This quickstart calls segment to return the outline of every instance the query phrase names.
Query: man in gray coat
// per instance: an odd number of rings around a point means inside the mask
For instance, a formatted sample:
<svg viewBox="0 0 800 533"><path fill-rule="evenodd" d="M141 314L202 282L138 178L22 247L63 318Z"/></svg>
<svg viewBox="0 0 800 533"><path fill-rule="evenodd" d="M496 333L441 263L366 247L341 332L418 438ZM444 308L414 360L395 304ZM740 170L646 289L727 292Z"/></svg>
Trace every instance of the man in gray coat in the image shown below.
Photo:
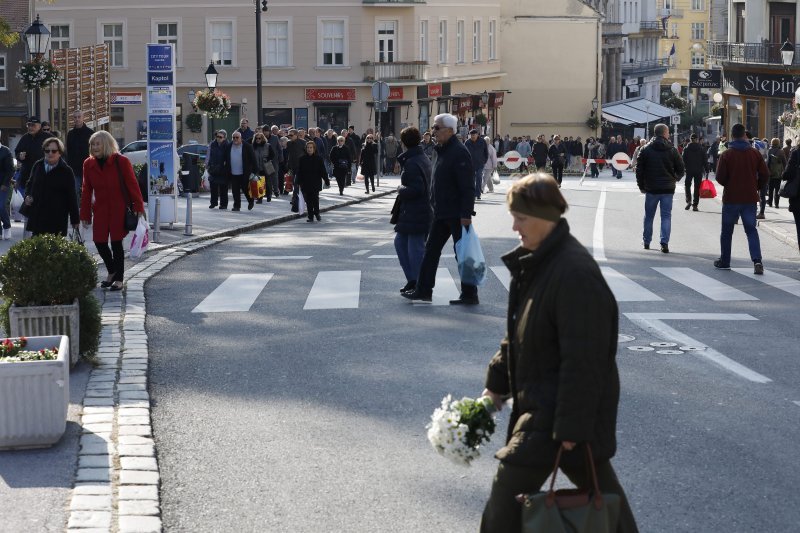
<svg viewBox="0 0 800 533"><path fill-rule="evenodd" d="M469 150L472 160L472 164L474 176L475 188L475 198L479 200L481 196L483 181L484 168L489 156L488 151L488 147L485 141L479 134L478 129L472 129L469 133L469 138L465 143L465 147Z"/></svg>

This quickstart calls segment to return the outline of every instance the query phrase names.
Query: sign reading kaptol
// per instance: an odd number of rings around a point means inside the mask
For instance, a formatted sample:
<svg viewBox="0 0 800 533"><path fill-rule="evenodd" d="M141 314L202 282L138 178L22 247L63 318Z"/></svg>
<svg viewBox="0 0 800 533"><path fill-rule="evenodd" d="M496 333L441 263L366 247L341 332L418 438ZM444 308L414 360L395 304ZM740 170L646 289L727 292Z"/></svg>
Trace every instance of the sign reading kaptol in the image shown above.
<svg viewBox="0 0 800 533"><path fill-rule="evenodd" d="M175 154L176 146L175 99L174 74L175 68L173 44L146 44L147 107L148 124L147 147L147 159L149 191L150 200L148 204L150 220L155 220L155 199L159 198L160 210L159 216L162 223L177 223L177 174L180 169L176 168Z"/></svg>
<svg viewBox="0 0 800 533"><path fill-rule="evenodd" d="M689 84L689 88L722 88L722 71L718 70L690 69Z"/></svg>

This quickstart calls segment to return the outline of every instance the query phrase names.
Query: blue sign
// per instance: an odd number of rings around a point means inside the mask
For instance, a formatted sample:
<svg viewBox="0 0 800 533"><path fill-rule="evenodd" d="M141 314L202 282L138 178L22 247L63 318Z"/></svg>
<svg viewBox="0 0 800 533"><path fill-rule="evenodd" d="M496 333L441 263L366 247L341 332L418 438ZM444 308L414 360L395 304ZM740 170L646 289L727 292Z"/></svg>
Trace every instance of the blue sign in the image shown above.
<svg viewBox="0 0 800 533"><path fill-rule="evenodd" d="M165 86L174 85L174 72L147 72L147 86L158 86L160 85Z"/></svg>
<svg viewBox="0 0 800 533"><path fill-rule="evenodd" d="M175 187L175 178L176 174L179 169L175 169L175 144L171 141L154 141L150 140L148 143L148 157L150 185L150 195L174 195L178 192Z"/></svg>
<svg viewBox="0 0 800 533"><path fill-rule="evenodd" d="M295 119L294 124L295 128L308 129L308 108L295 108Z"/></svg>
<svg viewBox="0 0 800 533"><path fill-rule="evenodd" d="M147 71L172 71L172 46L168 44L147 44Z"/></svg>
<svg viewBox="0 0 800 533"><path fill-rule="evenodd" d="M159 141L173 141L173 136L174 121L172 115L154 114L148 115L148 123L149 139Z"/></svg>

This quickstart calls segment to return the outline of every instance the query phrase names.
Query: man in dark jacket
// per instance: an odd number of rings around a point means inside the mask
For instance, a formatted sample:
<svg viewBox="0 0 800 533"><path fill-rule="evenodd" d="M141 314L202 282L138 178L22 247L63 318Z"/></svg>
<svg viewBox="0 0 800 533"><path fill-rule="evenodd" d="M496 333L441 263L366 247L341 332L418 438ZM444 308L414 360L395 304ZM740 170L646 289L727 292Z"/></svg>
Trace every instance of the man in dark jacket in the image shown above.
<svg viewBox="0 0 800 533"><path fill-rule="evenodd" d="M2 225L2 240L6 240L10 239L10 232L11 226L8 197L11 194L10 189L11 187L10 183L15 171L14 164L14 158L10 149L0 143L0 222Z"/></svg>
<svg viewBox="0 0 800 533"><path fill-rule="evenodd" d="M731 139L726 150L720 156L715 180L724 187L722 202L721 247L721 257L714 262L714 266L719 269L730 269L731 245L734 226L740 217L748 240L749 253L754 264L754 273L760 275L764 272L759 238L756 226L756 205L760 199L759 191L766 187L769 177L769 171L763 158L757 150L751 147L745 136L745 127L741 124L735 124L731 129Z"/></svg>
<svg viewBox="0 0 800 533"><path fill-rule="evenodd" d="M83 111L76 111L73 116L74 124L72 129L68 131L66 141L66 161L72 170L75 176L75 185L78 196L80 196L82 181L83 162L89 155L89 139L94 131L85 124Z"/></svg>
<svg viewBox="0 0 800 533"><path fill-rule="evenodd" d="M255 154L251 143L244 142L242 134L238 129L232 135L232 142L226 146L225 153L225 166L231 187L233 198L233 206L232 211L240 211L241 203L241 193L243 192L248 204L248 210L252 210L254 206L254 199L250 196L249 187L249 178L257 169Z"/></svg>
<svg viewBox="0 0 800 533"><path fill-rule="evenodd" d="M668 246L671 229L671 212L676 183L683 177L685 170L683 162L675 147L669 142L669 127L661 122L654 127L654 137L640 152L637 161L636 174L637 184L641 192L646 194L643 239L644 248L649 249L653 228L653 224L656 208L660 209L661 221L660 238L661 250L664 254L669 252Z"/></svg>
<svg viewBox="0 0 800 533"><path fill-rule="evenodd" d="M612 136L607 147L606 157L610 160L615 155L620 152L627 153L627 146L623 142L621 136L612 137ZM609 165L612 171L612 175L618 179L622 179L622 171L617 169L610 162Z"/></svg>
<svg viewBox="0 0 800 533"><path fill-rule="evenodd" d="M546 165L549 149L549 147L545 141L545 136L540 134L532 147L532 154L537 171L544 171Z"/></svg>
<svg viewBox="0 0 800 533"><path fill-rule="evenodd" d="M240 122L240 127L234 132L239 132L242 136L243 142L252 144L252 140L255 134L254 130L249 127L249 120L246 118L242 118Z"/></svg>
<svg viewBox="0 0 800 533"><path fill-rule="evenodd" d="M227 209L228 199L228 176L225 169L225 160L228 144L227 137L227 133L224 129L220 129L215 134L215 139L209 143L206 159L206 167L209 177L210 193L211 193L209 209L213 209L219 205L219 209L223 210Z"/></svg>
<svg viewBox="0 0 800 533"><path fill-rule="evenodd" d="M474 192L476 199L480 199L483 181L483 171L489 156L488 151L488 147L485 141L479 134L478 129L472 129L469 133L469 138L464 144L471 156L475 183L475 188Z"/></svg>
<svg viewBox="0 0 800 533"><path fill-rule="evenodd" d="M685 209L688 210L692 207L693 211L698 211L700 183L704 174L704 170L706 161L706 152L697 140L697 135L692 133L690 137L690 142L684 150L682 156L686 171L685 190L686 205ZM692 195L692 184L694 187Z"/></svg>
<svg viewBox="0 0 800 533"><path fill-rule="evenodd" d="M288 133L288 141L287 145L288 153L288 167L292 174L296 174L299 158L305 155L305 140L300 135L297 129L290 129Z"/></svg>
<svg viewBox="0 0 800 533"><path fill-rule="evenodd" d="M27 122L27 126L28 132L22 136L15 149L15 153L17 160L21 162L20 174L16 186L23 194L33 166L36 161L43 158L44 155L42 146L44 141L48 138L47 134L41 131L41 123L37 117L30 117Z"/></svg>
<svg viewBox="0 0 800 533"><path fill-rule="evenodd" d="M429 231L416 288L410 292L404 292L403 296L411 300L431 301L434 284L442 249L452 235L454 245L461 237L463 228L470 229L474 206L475 194L474 174L470 155L468 149L456 138L457 119L454 115L442 114L434 118L433 132L437 145L437 160L433 171L432 196L434 220ZM474 305L479 304L477 286L461 282L461 298L448 302L452 305Z"/></svg>

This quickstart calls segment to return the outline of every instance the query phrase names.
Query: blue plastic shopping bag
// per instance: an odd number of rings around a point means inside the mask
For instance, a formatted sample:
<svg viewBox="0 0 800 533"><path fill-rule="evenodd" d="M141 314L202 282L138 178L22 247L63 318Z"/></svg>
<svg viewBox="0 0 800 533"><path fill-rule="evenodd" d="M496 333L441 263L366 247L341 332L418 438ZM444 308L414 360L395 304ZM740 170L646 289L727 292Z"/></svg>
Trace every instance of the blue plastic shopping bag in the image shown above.
<svg viewBox="0 0 800 533"><path fill-rule="evenodd" d="M459 272L462 283L479 286L485 282L486 276L486 261L473 223L469 226L462 226L462 234L461 239L455 244Z"/></svg>

